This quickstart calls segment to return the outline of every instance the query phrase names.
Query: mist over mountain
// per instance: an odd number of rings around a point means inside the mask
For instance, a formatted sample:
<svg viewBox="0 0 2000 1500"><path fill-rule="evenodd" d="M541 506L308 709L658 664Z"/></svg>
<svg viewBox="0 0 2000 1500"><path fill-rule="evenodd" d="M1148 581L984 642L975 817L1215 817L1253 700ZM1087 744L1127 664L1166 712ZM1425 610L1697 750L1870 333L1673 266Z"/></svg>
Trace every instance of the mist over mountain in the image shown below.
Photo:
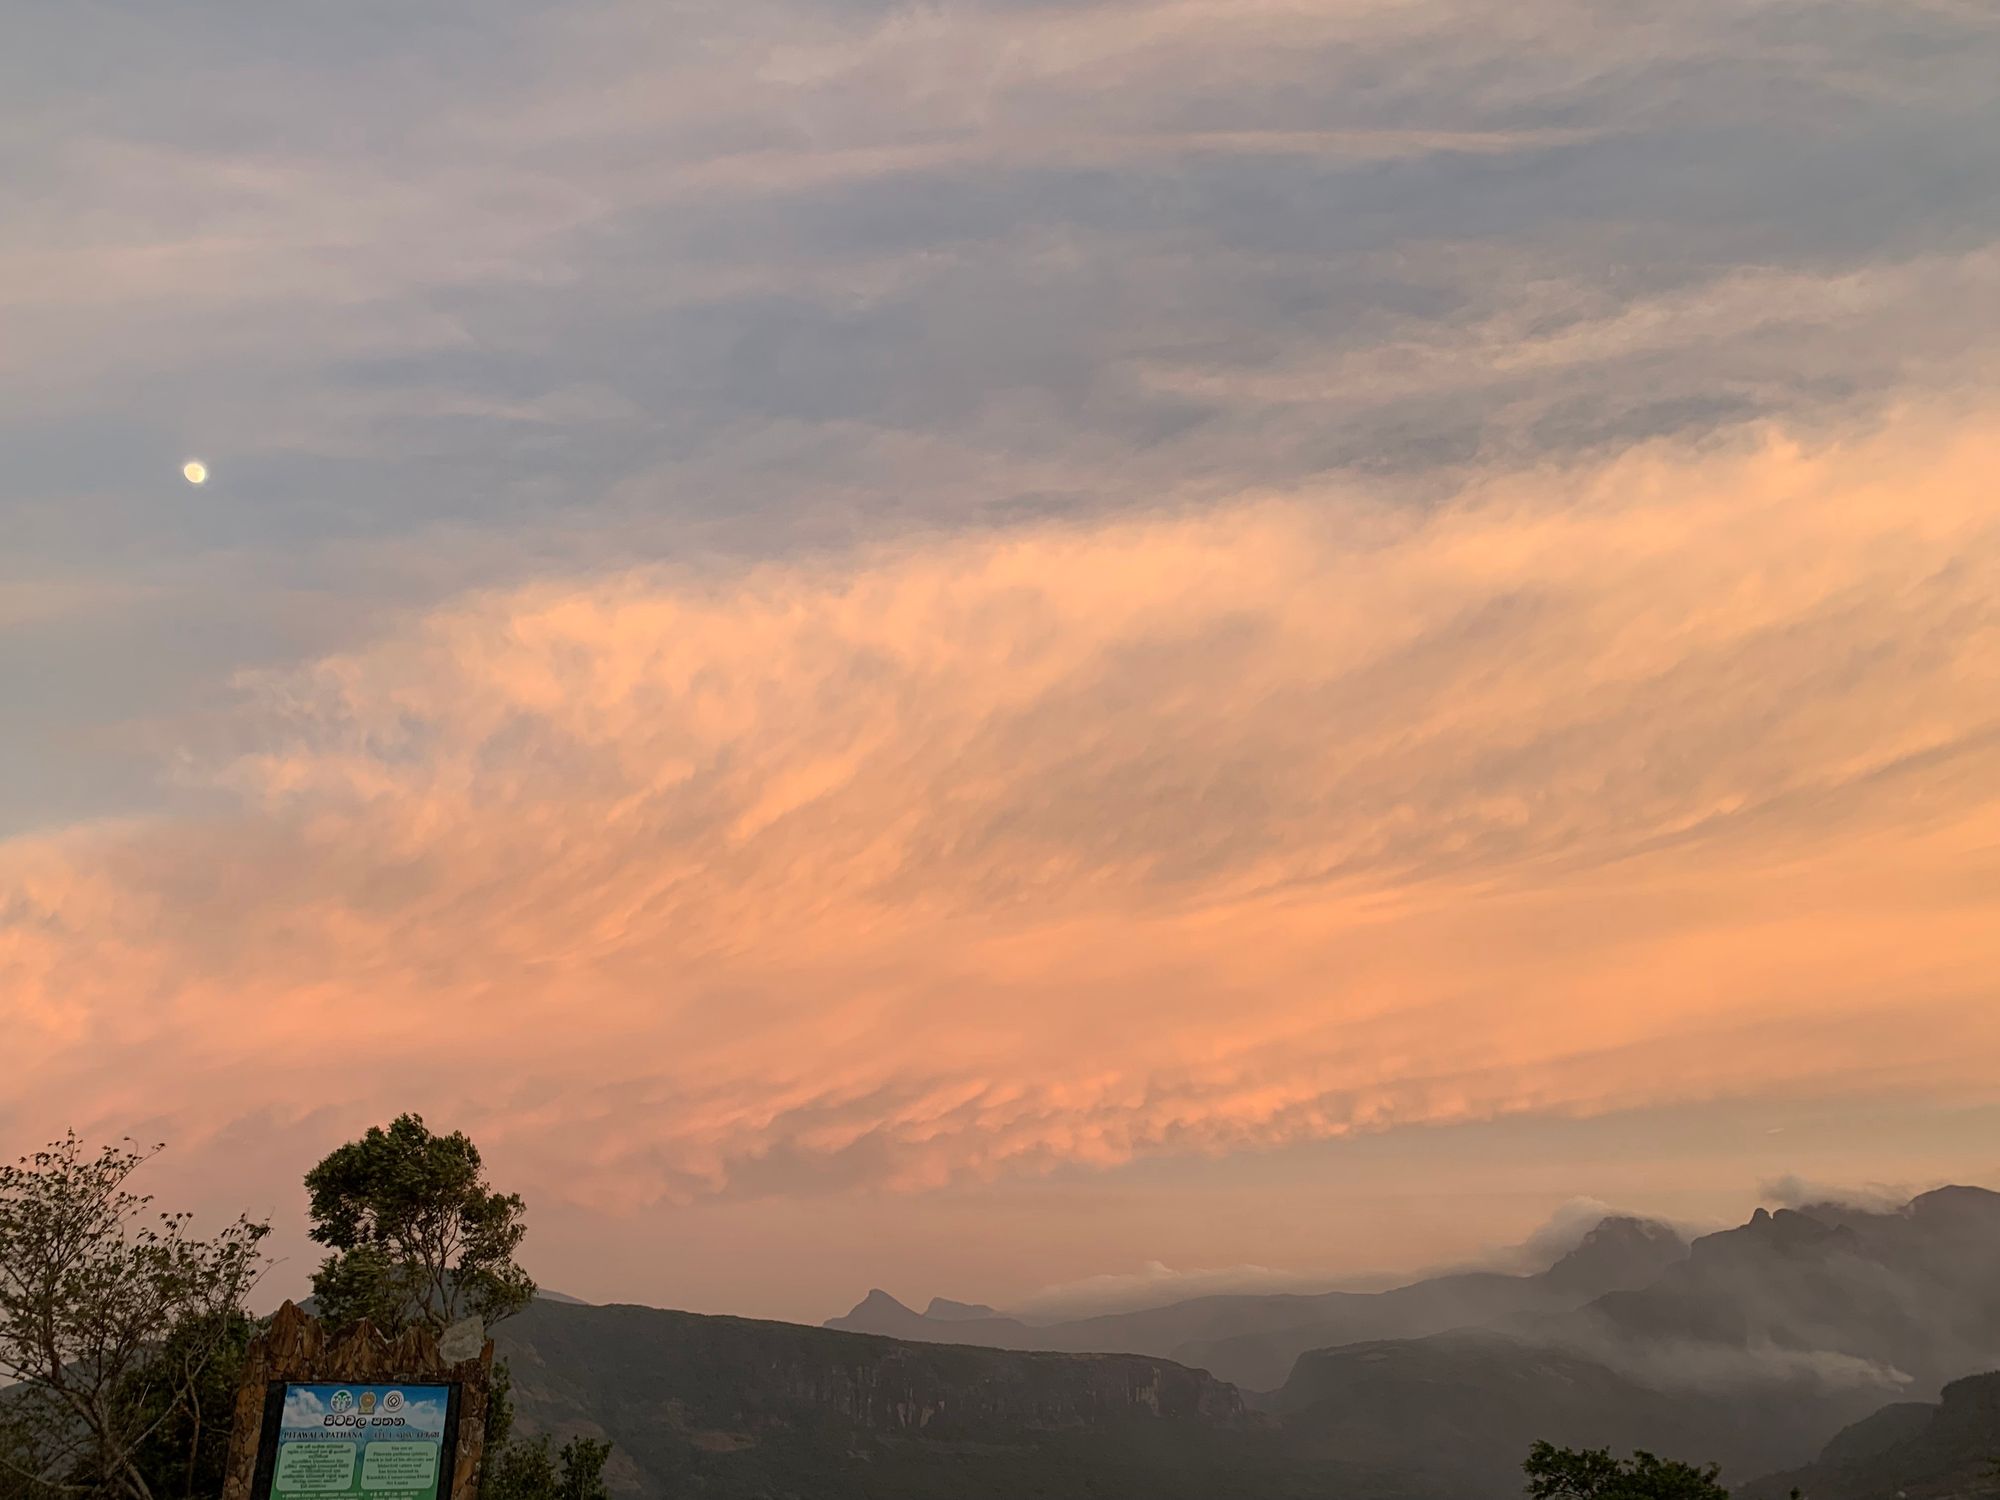
<svg viewBox="0 0 2000 1500"><path fill-rule="evenodd" d="M1696 1239L1688 1259L1643 1288L1606 1294L1575 1317L1540 1329L1543 1336L1598 1351L1609 1361L1669 1384L1678 1378L1704 1385L1803 1372L1825 1383L1933 1395L1946 1380L2000 1362L2000 1193L1950 1186L1918 1197L1889 1212L1837 1205L1757 1212L1745 1226Z"/></svg>
<svg viewBox="0 0 2000 1500"><path fill-rule="evenodd" d="M1871 1409L1880 1397L1861 1392L1833 1392L1800 1378L1713 1388L1655 1385L1582 1354L1488 1329L1465 1329L1414 1340L1379 1341L1308 1352L1268 1404L1294 1450L1333 1462L1390 1468L1415 1490L1447 1500L1519 1495L1524 1433L1565 1446L1696 1456L1722 1465L1726 1482L1737 1482L1813 1453L1828 1434Z"/></svg>
<svg viewBox="0 0 2000 1500"><path fill-rule="evenodd" d="M1347 1276L1282 1270L1256 1265L1179 1269L1151 1260L1134 1271L1098 1274L1043 1288L998 1310L1034 1327L1098 1316L1136 1312L1204 1296L1312 1295L1335 1290L1378 1290L1414 1279L1413 1273Z"/></svg>
<svg viewBox="0 0 2000 1500"><path fill-rule="evenodd" d="M1877 1496L1901 1496L1911 1500L1945 1500L2000 1493L2000 1371L1966 1378L1947 1384L1936 1403L1896 1403L1840 1431L1808 1466L1764 1477L1742 1491L1742 1500L1784 1500L1795 1488L1817 1500L1871 1500Z"/></svg>
<svg viewBox="0 0 2000 1500"><path fill-rule="evenodd" d="M1305 1353L1268 1405L1312 1451L1352 1462L1387 1461L1428 1477L1441 1493L1500 1489L1519 1457L1518 1435L1525 1428L1558 1443L1640 1447L1716 1460L1735 1481L1806 1462L1837 1430L1900 1398L1934 1399L1946 1381L2000 1364L2000 1193L1948 1187L1887 1212L1847 1206L1756 1213L1744 1226L1702 1237L1644 1288L1611 1290L1569 1313L1509 1316L1428 1337L1329 1347Z"/></svg>
<svg viewBox="0 0 2000 1500"><path fill-rule="evenodd" d="M1318 1311L1312 1319L1269 1330L1187 1342L1178 1356L1222 1371L1251 1389L1265 1389L1283 1380L1306 1351L1368 1339L1409 1338L1519 1316L1573 1309L1607 1292L1644 1285L1688 1254L1686 1242L1669 1226L1623 1216L1605 1219L1544 1272L1523 1277L1477 1272L1437 1278L1376 1294L1334 1294L1316 1301Z"/></svg>
<svg viewBox="0 0 2000 1500"><path fill-rule="evenodd" d="M1649 1450L1720 1463L1732 1487L1796 1471L1817 1500L1870 1500L1889 1471L1932 1486L1909 1495L1942 1500L1989 1437L1996 1378L1968 1381L2000 1363L2000 1193L1947 1187L1888 1210L1833 1203L1767 1213L1689 1243L1670 1227L1622 1215L1605 1218L1534 1274L1456 1273L1377 1293L1195 1297L1149 1309L1035 1326L982 1305L936 1299L921 1313L876 1290L831 1329L543 1301L500 1330L527 1431L608 1436L618 1446L613 1489L639 1497L686 1493L717 1497L991 1495L1350 1497L1354 1500L1512 1500L1527 1442Z"/></svg>
<svg viewBox="0 0 2000 1500"><path fill-rule="evenodd" d="M919 1314L878 1288L827 1327L914 1340L982 1343L998 1348L1088 1351L1114 1348L1146 1353L1200 1366L1249 1389L1272 1389L1283 1381L1299 1355L1309 1349L1366 1339L1405 1338L1487 1322L1511 1313L1569 1310L1609 1290L1642 1286L1686 1254L1686 1244L1670 1226L1625 1216L1603 1218L1545 1269L1527 1276L1473 1271L1432 1277L1380 1292L1335 1291L1312 1294L1235 1294L1191 1298L1133 1312L1107 1314L1036 1325L981 1309L972 1318Z"/></svg>

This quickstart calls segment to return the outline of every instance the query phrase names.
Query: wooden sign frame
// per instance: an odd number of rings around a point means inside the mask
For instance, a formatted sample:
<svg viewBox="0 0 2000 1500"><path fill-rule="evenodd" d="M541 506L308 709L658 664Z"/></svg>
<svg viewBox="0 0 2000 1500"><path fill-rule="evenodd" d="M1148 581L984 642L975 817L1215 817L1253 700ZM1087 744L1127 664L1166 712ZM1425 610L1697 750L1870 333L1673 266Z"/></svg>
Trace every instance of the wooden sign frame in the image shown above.
<svg viewBox="0 0 2000 1500"><path fill-rule="evenodd" d="M412 1329L390 1341L364 1320L334 1335L318 1320L286 1301L247 1350L243 1378L236 1397L222 1500L268 1500L276 1452L277 1422L287 1384L393 1384L443 1386L449 1389L444 1450L440 1457L439 1500L476 1500L482 1463L494 1346L489 1338L474 1359L449 1363L439 1352L436 1337L426 1329Z"/></svg>

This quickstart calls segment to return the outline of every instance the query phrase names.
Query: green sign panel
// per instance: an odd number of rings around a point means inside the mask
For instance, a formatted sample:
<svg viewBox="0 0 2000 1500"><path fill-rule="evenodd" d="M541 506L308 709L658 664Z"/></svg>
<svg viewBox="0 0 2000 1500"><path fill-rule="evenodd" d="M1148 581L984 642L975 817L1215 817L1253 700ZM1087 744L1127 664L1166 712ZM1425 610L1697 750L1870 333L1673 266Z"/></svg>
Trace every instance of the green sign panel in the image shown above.
<svg viewBox="0 0 2000 1500"><path fill-rule="evenodd" d="M362 1500L438 1500L445 1463L450 1387L433 1385L291 1384L284 1389L268 1500L324 1500L344 1496Z"/></svg>

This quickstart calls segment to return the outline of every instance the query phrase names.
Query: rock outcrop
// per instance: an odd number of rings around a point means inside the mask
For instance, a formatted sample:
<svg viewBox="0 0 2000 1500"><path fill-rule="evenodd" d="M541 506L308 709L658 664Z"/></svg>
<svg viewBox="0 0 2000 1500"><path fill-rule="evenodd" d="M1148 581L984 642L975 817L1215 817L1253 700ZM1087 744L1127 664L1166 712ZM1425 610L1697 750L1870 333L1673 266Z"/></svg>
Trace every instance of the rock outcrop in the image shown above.
<svg viewBox="0 0 2000 1500"><path fill-rule="evenodd" d="M498 1330L523 1433L608 1436L616 1446L609 1476L617 1490L636 1495L939 1494L998 1497L1038 1492L1058 1472L1147 1475L1148 1494L1209 1496L1230 1467L1261 1461L1247 1446L1266 1434L1267 1420L1247 1411L1239 1391L1203 1372L1145 1356L1035 1353L902 1341L795 1325L640 1308L537 1305Z"/></svg>
<svg viewBox="0 0 2000 1500"><path fill-rule="evenodd" d="M1743 1500L1781 1500L1795 1489L1815 1500L1875 1500L1879 1497L1903 1496L1910 1500L1990 1500L2000 1493L2000 1371L1965 1378L1946 1385L1939 1403L1896 1403L1838 1433L1811 1465L1761 1480L1743 1490Z"/></svg>

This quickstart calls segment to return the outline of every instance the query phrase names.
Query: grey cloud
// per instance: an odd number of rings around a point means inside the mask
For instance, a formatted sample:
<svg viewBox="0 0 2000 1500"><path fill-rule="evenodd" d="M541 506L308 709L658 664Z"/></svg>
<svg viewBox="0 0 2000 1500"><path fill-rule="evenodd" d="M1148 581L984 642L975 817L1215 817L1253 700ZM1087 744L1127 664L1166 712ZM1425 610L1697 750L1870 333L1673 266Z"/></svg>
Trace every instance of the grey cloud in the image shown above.
<svg viewBox="0 0 2000 1500"><path fill-rule="evenodd" d="M1793 1209L1804 1209L1816 1205L1835 1205L1858 1212L1880 1214L1898 1211L1920 1191L1906 1185L1872 1184L1857 1186L1833 1186L1813 1181L1794 1173L1788 1173L1759 1184L1759 1197L1766 1202Z"/></svg>
<svg viewBox="0 0 2000 1500"><path fill-rule="evenodd" d="M1478 470L1768 419L1841 420L1905 393L1978 381L1996 317L2000 30L1981 8L1943 4L1444 5L1411 8L1098 4L926 7L802 3L339 10L279 18L251 7L72 6L39 11L8 62L0 313L7 330L0 525L11 576L167 588L222 567L252 609L291 610L304 572L420 606L446 585L511 578L551 554L773 553L927 528L988 528L1020 513L1188 505L1341 472L1389 475L1431 494ZM248 660L240 641L190 628L158 641L211 682ZM335 611L307 650L368 633L368 610ZM172 471L192 451L216 466L208 494L174 491ZM460 567L429 571L397 558L444 538ZM0 673L17 682L36 669L19 647ZM77 674L109 680L109 656L83 656ZM107 687L107 722L136 705Z"/></svg>

